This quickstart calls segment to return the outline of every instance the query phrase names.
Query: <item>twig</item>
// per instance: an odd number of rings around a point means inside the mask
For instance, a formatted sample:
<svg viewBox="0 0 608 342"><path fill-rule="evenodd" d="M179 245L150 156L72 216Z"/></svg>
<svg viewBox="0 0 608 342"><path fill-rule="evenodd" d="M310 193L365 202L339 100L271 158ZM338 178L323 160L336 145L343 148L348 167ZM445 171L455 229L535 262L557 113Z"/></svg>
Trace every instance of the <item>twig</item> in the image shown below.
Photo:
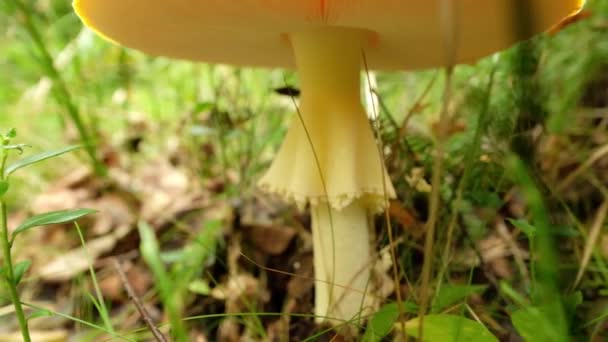
<svg viewBox="0 0 608 342"><path fill-rule="evenodd" d="M499 216L497 220L496 227L497 232L500 237L507 245L512 254L516 264L523 279L525 287L529 289L530 283L530 275L526 267L525 260L524 262L525 256L523 252L522 252L517 243L509 232L505 222L503 218Z"/></svg>
<svg viewBox="0 0 608 342"><path fill-rule="evenodd" d="M439 72L436 72L425 88L413 104L403 120L399 128L397 141L401 141L405 137L407 132L407 128L409 121L414 114L416 114L422 105L422 103L428 95L433 87L435 83L438 78Z"/></svg>
<svg viewBox="0 0 608 342"><path fill-rule="evenodd" d="M594 151L588 159L583 163L574 171L569 174L556 188L557 192L561 192L575 180L579 175L585 171L596 162L606 155L608 155L608 144L605 144Z"/></svg>
<svg viewBox="0 0 608 342"><path fill-rule="evenodd" d="M443 171L444 146L448 108L448 104L451 92L452 67L448 67L446 71L446 77L444 93L443 107L440 118L440 128L437 142L436 153L433 165L431 186L432 188L429 200L430 204L430 209L429 218L426 225L426 233L424 249L424 258L421 279L421 292L419 310L419 321L420 319L419 337L423 334L422 328L424 319L429 303L430 281L432 270L434 242L436 229L439 220L441 200L440 195L441 178Z"/></svg>
<svg viewBox="0 0 608 342"><path fill-rule="evenodd" d="M127 293L129 298L133 303L136 307L141 317L147 326L150 330L157 342L169 342L165 337L155 325L151 318L149 314L135 293L128 280L126 275L121 266L120 262L116 258L112 259L113 266L118 274L123 286Z"/></svg>

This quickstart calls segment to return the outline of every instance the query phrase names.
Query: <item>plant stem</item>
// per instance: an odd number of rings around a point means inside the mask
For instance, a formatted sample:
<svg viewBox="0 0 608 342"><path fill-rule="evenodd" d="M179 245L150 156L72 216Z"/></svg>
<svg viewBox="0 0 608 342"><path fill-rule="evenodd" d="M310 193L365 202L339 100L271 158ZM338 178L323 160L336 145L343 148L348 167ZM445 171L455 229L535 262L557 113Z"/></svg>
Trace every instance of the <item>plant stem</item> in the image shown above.
<svg viewBox="0 0 608 342"><path fill-rule="evenodd" d="M423 327L424 317L429 306L430 293L432 290L430 285L433 266L433 255L436 229L439 221L441 201L441 196L440 189L442 182L441 178L443 173L445 144L447 134L448 110L449 100L451 96L451 92L453 68L449 66L446 70L446 78L444 86L444 94L442 108L440 113L439 126L439 131L437 135L437 140L436 155L433 164L431 187L429 218L426 225L426 232L424 248L424 258L421 277L421 289L419 309L419 318L420 322L418 335L420 340L424 341L423 336Z"/></svg>
<svg viewBox="0 0 608 342"><path fill-rule="evenodd" d="M28 342L32 341L29 334L28 324L21 303L15 281L12 258L11 255L11 242L10 244L8 229L7 206L3 198L0 198L0 245L1 243L4 262L3 269L4 267L3 278L5 279L10 295L12 301L15 308L15 312L18 319L23 338L24 341ZM0 155L1 159L0 166L0 180L5 181L5 168L8 155L6 149L0 149Z"/></svg>
<svg viewBox="0 0 608 342"><path fill-rule="evenodd" d="M456 24L454 12L455 11L454 4L448 0L441 0L440 5L443 15L441 28L444 47L446 52L445 59L446 64L444 88L439 121L439 129L437 135L437 140L436 155L433 162L432 177L431 185L432 189L429 199L429 218L426 225L426 232L424 248L424 258L421 277L421 291L419 309L419 321L418 336L419 340L424 341L424 320L429 304L430 283L433 265L433 257L435 233L439 221L441 201L441 193L440 189L442 182L441 178L443 174L445 143L447 138L447 134L449 115L449 106L451 97L453 72L456 58Z"/></svg>

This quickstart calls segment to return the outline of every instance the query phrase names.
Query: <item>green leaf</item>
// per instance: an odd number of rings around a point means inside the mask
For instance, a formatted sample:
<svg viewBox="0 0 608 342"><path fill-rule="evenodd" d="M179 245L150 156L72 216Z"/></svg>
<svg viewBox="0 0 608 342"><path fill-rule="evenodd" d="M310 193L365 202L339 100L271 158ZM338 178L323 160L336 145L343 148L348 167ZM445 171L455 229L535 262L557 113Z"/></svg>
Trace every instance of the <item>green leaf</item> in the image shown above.
<svg viewBox="0 0 608 342"><path fill-rule="evenodd" d="M31 265L31 261L27 260L24 260L14 265L14 269L13 273L14 279L14 284L17 285L19 284L23 276L27 271Z"/></svg>
<svg viewBox="0 0 608 342"><path fill-rule="evenodd" d="M193 281L188 285L188 290L193 293L206 296L210 293L211 289L208 283L202 279L198 279Z"/></svg>
<svg viewBox="0 0 608 342"><path fill-rule="evenodd" d="M166 301L172 293L174 284L171 280L163 262L160 257L160 247L155 235L154 231L146 222L140 222L138 225L138 230L141 241L140 244L140 249L143 260L148 264L156 281L156 283L161 293L161 295Z"/></svg>
<svg viewBox="0 0 608 342"><path fill-rule="evenodd" d="M553 326L553 322L550 321L549 316L543 313L539 308L533 307L528 307L526 308L514 311L511 315L511 320L518 333L521 335L526 342L547 342L564 341L564 338L559 336L557 331Z"/></svg>
<svg viewBox="0 0 608 342"><path fill-rule="evenodd" d="M10 139L16 138L17 134L16 130L15 128L11 128L6 134L5 136Z"/></svg>
<svg viewBox="0 0 608 342"><path fill-rule="evenodd" d="M70 152L82 147L77 145L78 146L71 146L65 147L61 149L51 151L47 151L24 158L7 167L4 176L5 178L9 176L17 170L32 164L36 163Z"/></svg>
<svg viewBox="0 0 608 342"><path fill-rule="evenodd" d="M574 228L570 226L562 225L554 225L552 228L551 233L556 236L573 238L578 237L581 235L579 231Z"/></svg>
<svg viewBox="0 0 608 342"><path fill-rule="evenodd" d="M9 188L9 184L8 181L2 180L0 180L0 197L2 197L7 192Z"/></svg>
<svg viewBox="0 0 608 342"><path fill-rule="evenodd" d="M461 316L442 314L436 315L428 315L424 317L423 338L423 342L498 342L498 339L493 335L481 324L477 322ZM405 323L406 333L410 336L418 338L420 322L419 318L415 318ZM401 324L395 324L395 328L399 328Z"/></svg>
<svg viewBox="0 0 608 342"><path fill-rule="evenodd" d="M50 317L54 316L54 313L52 311L44 309L38 309L28 316L27 319L29 320L42 317Z"/></svg>
<svg viewBox="0 0 608 342"><path fill-rule="evenodd" d="M487 286L481 285L443 285L435 300L432 308L432 312L435 313L439 312L448 307L466 298L471 295L476 293L480 293L484 292Z"/></svg>
<svg viewBox="0 0 608 342"><path fill-rule="evenodd" d="M529 223L525 220L521 220L509 219L507 220L514 226L522 231L528 238L528 239L532 239L536 236L537 232L537 228Z"/></svg>
<svg viewBox="0 0 608 342"><path fill-rule="evenodd" d="M70 222L74 221L82 217L96 212L96 210L88 209L76 209L74 210L64 210L45 213L33 216L27 219L20 225L16 228L12 235L12 240L14 240L17 235L25 231L34 227L54 224L58 224Z"/></svg>
<svg viewBox="0 0 608 342"><path fill-rule="evenodd" d="M499 288L502 294L516 303L521 306L527 306L528 304L528 300L523 296L516 291L510 284L505 281L501 281L499 284Z"/></svg>
<svg viewBox="0 0 608 342"><path fill-rule="evenodd" d="M567 315L571 318L575 315L577 307L583 303L583 296L581 291L576 291L576 292L566 295L563 299L564 308Z"/></svg>
<svg viewBox="0 0 608 342"><path fill-rule="evenodd" d="M196 104L193 110L193 113L207 112L215 108L216 104L212 102L200 102Z"/></svg>
<svg viewBox="0 0 608 342"><path fill-rule="evenodd" d="M399 315L398 307L397 303L390 303L381 307L379 311L374 314L368 323L363 339L363 341L368 342L375 342L379 341L391 331L394 323L398 319Z"/></svg>

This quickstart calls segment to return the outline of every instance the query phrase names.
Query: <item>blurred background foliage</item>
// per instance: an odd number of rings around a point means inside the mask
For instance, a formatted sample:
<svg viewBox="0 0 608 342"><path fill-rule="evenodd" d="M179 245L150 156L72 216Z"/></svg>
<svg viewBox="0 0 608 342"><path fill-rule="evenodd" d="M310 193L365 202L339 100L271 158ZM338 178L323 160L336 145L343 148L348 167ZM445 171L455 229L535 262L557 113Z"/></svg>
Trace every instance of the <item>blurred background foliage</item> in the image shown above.
<svg viewBox="0 0 608 342"><path fill-rule="evenodd" d="M67 0L7 0L0 2L0 128L16 127L21 141L39 150L80 142L84 131L100 169L116 167L116 157L125 169L159 155L185 167L203 182L216 176L223 179L223 190L216 195L226 201L253 197L257 177L268 166L295 111L290 97L275 92L287 84L297 88L297 76L290 71L240 68L155 58L107 43L82 26ZM514 153L524 162L542 196L555 238L554 252L560 257L556 287L565 292L572 284L588 241L588 230L602 202L608 200L608 153L602 152L608 144L608 1L589 0L585 9L591 15L552 34L547 34L455 70L452 79L453 94L449 103L449 137L446 144L445 170L440 187L442 202L436 252L439 284L471 271L476 281L489 284L493 289L484 295L487 310L497 323L491 330L505 334L501 308L519 303L500 290L497 280L503 276L488 271L487 265L466 263L466 254L495 231L497 217L535 221L529 214L530 203L519 192L524 185L506 161ZM393 215L395 232L408 240L398 250L404 277L416 283L420 269L420 228L428 217L427 197L446 76L442 69L397 73L373 72L377 83L379 132L384 143L388 166L399 195L397 211L408 210L414 221L403 221L403 216ZM608 233L604 222L599 240L592 243L597 249L579 288L584 299L573 315L571 335L599 335L601 324L608 315L608 270L606 266ZM19 190L8 193L17 210L26 210L32 193L44 192L51 180L80 165L93 163L84 151L57 163L40 166L16 179ZM510 280L517 292L532 296L526 271L520 269ZM442 268L443 245L450 238L453 261L447 270ZM534 253L533 246L523 235L513 235L524 250ZM508 224L511 231L526 230L521 224ZM450 224L457 227L454 237L447 236ZM82 122L80 129L75 124L75 116ZM509 265L518 262L509 256Z"/></svg>

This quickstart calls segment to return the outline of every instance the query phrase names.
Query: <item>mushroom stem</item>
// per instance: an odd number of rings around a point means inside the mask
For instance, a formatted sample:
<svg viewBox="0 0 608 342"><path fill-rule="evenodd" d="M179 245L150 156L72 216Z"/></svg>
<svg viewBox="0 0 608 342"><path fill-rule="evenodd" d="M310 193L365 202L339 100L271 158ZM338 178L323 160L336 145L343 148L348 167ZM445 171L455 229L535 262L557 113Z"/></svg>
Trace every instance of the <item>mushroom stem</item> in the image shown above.
<svg viewBox="0 0 608 342"><path fill-rule="evenodd" d="M339 319L334 323L343 323L339 320L352 320L366 313L375 304L373 298L369 293L368 285L372 263L370 261L371 256L369 236L368 217L368 211L362 201L356 200L345 208L337 210L326 204L312 205L311 210L314 254L315 284L315 313L318 321L323 321L326 317Z"/></svg>
<svg viewBox="0 0 608 342"><path fill-rule="evenodd" d="M360 75L363 46L370 33L365 30L337 28L326 28L290 34L302 91L297 117L292 121L282 145L266 175L260 181L260 186L268 191L278 193L300 205L328 202L334 209L341 209L356 199L365 197L367 205L377 212L385 206L385 192L393 198L394 191L386 174L367 115L361 103Z"/></svg>
<svg viewBox="0 0 608 342"><path fill-rule="evenodd" d="M262 188L279 194L301 205L310 203L312 212L316 287L315 314L319 316L318 321L323 321L325 317L333 317L328 322L335 323L355 317L362 308L372 305L364 295L370 275L370 245L368 227L368 216L381 210L385 204L385 191L389 197L394 197L394 191L384 168L367 115L361 103L360 77L363 46L370 33L363 30L339 28L324 28L293 33L290 37L300 78L301 97L297 116L293 121L278 154L266 175L259 181Z"/></svg>

